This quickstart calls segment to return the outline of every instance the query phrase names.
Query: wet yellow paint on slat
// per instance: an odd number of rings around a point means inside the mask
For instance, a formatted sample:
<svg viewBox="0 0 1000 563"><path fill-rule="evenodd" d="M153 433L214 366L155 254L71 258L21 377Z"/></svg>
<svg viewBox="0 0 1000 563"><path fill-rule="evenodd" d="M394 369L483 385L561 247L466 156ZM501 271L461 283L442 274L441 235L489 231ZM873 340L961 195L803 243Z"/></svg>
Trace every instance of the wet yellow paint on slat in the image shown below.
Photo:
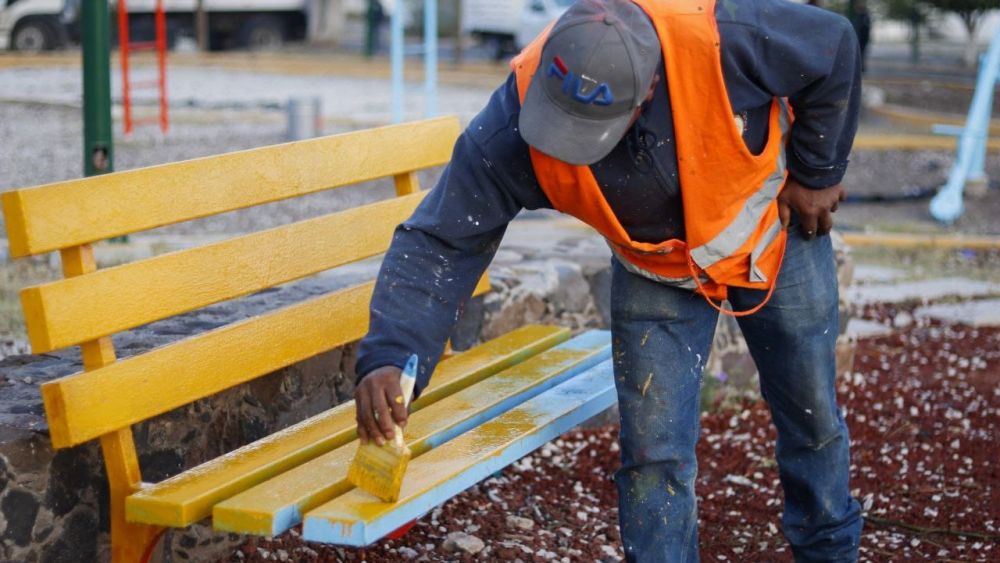
<svg viewBox="0 0 1000 563"><path fill-rule="evenodd" d="M121 331L301 278L325 270L382 253L388 248L395 227L409 216L426 193L419 193L376 203L266 231L160 256L26 289L21 296L33 353L44 353Z"/></svg>
<svg viewBox="0 0 1000 563"><path fill-rule="evenodd" d="M540 354L439 401L411 415L406 431L406 439L415 459L449 436L449 430L454 432L489 419L512 406L511 402L531 389L542 389L547 381L580 365L587 365L609 355L609 338L596 338L582 347L570 347L574 340ZM303 464L272 479L216 505L212 512L215 529L261 535L275 535L300 522L302 514L353 488L346 479L347 470L359 445L357 440Z"/></svg>
<svg viewBox="0 0 1000 563"><path fill-rule="evenodd" d="M615 393L611 362L607 361L428 452L409 464L398 502L386 503L359 489L352 490L307 513L303 535L306 540L360 546L372 543L407 522L424 514L470 486L497 471L614 403Z"/></svg>
<svg viewBox="0 0 1000 563"><path fill-rule="evenodd" d="M460 130L458 119L452 116L284 144L25 189L3 194L3 204L8 221L10 252L15 257L41 253L337 187L405 173L447 163Z"/></svg>
<svg viewBox="0 0 1000 563"><path fill-rule="evenodd" d="M182 528L209 516L213 505L272 477L355 439L354 402L350 401L326 412L132 495L126 502L128 520ZM443 361L438 367L421 403L412 407L417 410L569 339L569 329L550 326L528 325Z"/></svg>
<svg viewBox="0 0 1000 563"><path fill-rule="evenodd" d="M292 305L267 314L229 325L89 372L76 374L43 384L41 390L55 447L68 447L125 427L305 359L362 337L367 332L370 298L375 282L369 282ZM485 276L477 288L477 294L489 289ZM247 353L248 347L253 347L254 353Z"/></svg>

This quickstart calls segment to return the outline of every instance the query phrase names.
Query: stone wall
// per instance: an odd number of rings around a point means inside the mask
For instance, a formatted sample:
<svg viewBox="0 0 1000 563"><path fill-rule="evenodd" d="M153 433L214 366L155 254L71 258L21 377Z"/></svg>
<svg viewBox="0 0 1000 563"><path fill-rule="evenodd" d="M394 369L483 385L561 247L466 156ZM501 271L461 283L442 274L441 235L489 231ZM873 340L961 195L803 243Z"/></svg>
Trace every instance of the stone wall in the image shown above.
<svg viewBox="0 0 1000 563"><path fill-rule="evenodd" d="M79 353L73 350L43 355L9 357L0 362L0 561L76 562L108 559L107 488L98 446L94 442L54 452L50 445L38 386L44 382L80 370ZM156 482L348 400L353 394L355 347L347 345L132 427L145 481ZM528 220L512 230L490 269L493 291L467 305L452 338L456 349L465 349L479 341L496 337L526 323L555 323L578 330L609 324L610 254L602 241L586 230L554 227L550 221ZM373 276L375 264L363 264L309 280L157 323L115 337L116 350L125 357ZM214 533L206 523L183 530L171 530L162 542L161 558L171 561L207 561L227 553L240 537ZM722 322L708 372L730 374L730 389L753 393L754 371L734 324ZM839 252L841 277L851 269L846 252Z"/></svg>

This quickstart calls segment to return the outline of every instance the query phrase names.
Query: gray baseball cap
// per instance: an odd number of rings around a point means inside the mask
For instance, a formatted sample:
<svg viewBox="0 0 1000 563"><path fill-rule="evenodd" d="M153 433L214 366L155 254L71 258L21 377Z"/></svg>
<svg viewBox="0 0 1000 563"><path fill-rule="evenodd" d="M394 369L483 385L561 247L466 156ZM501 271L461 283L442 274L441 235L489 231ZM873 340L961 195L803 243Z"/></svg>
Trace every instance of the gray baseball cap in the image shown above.
<svg viewBox="0 0 1000 563"><path fill-rule="evenodd" d="M538 151L570 164L587 165L597 162L611 152L627 130L635 109L641 105L646 97L661 58L659 40L652 22L642 9L630 0L578 0L557 21L544 45L538 67L526 94L519 117L519 129L524 140Z"/></svg>

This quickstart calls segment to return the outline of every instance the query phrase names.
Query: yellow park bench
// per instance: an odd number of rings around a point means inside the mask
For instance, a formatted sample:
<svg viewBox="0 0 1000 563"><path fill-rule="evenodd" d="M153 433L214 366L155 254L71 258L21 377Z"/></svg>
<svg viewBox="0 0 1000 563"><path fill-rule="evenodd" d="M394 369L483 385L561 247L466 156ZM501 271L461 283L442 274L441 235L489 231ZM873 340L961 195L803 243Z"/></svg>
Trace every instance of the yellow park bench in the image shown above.
<svg viewBox="0 0 1000 563"><path fill-rule="evenodd" d="M350 545L368 545L615 402L608 333L594 330L571 339L567 329L529 325L441 361L429 388L415 404L406 438L415 453L398 504L385 504L352 489L344 477L357 445L353 402L348 402L156 484L143 483L131 426L361 338L366 333L373 281L345 288L180 340L118 361L111 336L146 324L247 295L380 254L387 249L395 226L410 214L425 194L417 185L416 170L446 164L460 129L456 118L440 118L7 192L1 196L13 258L60 251L65 279L25 289L21 295L29 338L34 354L80 345L84 371L41 385L53 448L67 448L99 438L110 488L112 560L136 562L149 555L162 531L211 518L216 530L274 536L302 522L306 539ZM393 177L398 197L280 227L98 270L91 244L109 238L366 181ZM489 289L485 277L476 293Z"/></svg>

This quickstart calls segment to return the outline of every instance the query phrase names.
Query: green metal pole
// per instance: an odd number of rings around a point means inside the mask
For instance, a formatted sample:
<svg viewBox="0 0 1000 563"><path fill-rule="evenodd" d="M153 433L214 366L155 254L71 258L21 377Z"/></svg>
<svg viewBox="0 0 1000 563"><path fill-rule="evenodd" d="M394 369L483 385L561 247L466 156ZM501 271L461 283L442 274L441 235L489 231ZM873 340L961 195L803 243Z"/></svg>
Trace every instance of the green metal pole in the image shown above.
<svg viewBox="0 0 1000 563"><path fill-rule="evenodd" d="M371 58L375 53L378 40L377 36L379 29L379 23L381 10L376 5L377 0L368 0L366 11L366 31L364 51L364 56Z"/></svg>
<svg viewBox="0 0 1000 563"><path fill-rule="evenodd" d="M89 176L107 173L113 171L114 154L111 109L110 48L110 20L108 0L83 0L81 19L83 64L84 164L84 175Z"/></svg>

